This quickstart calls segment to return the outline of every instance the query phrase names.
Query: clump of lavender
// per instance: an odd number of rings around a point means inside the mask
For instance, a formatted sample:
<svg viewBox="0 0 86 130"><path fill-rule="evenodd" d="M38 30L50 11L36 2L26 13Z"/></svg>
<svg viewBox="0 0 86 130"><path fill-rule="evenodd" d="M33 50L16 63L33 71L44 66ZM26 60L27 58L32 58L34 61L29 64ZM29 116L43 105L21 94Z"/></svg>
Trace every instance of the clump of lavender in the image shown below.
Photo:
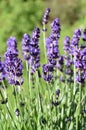
<svg viewBox="0 0 86 130"><path fill-rule="evenodd" d="M0 58L0 82L5 79L5 75L4 66L4 62L1 61L1 56Z"/></svg>
<svg viewBox="0 0 86 130"><path fill-rule="evenodd" d="M10 37L7 41L7 50L5 54L5 70L6 76L8 80L9 84L16 85L22 85L23 84L22 71L23 67L22 64L22 60L18 58L18 54L17 45L16 38L14 37Z"/></svg>

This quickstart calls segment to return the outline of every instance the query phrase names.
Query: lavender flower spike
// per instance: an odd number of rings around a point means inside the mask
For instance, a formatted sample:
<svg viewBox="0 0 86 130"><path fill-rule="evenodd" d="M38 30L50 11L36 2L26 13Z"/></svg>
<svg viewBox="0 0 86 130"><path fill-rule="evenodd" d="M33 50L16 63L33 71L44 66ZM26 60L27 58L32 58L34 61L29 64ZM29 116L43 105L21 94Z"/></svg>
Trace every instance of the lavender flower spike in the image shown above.
<svg viewBox="0 0 86 130"><path fill-rule="evenodd" d="M64 40L64 48L63 48L65 52L67 52L69 55L70 49L70 37L66 36Z"/></svg>
<svg viewBox="0 0 86 130"><path fill-rule="evenodd" d="M1 56L0 58L0 82L5 79L5 75L4 66L4 62L1 61Z"/></svg>
<svg viewBox="0 0 86 130"><path fill-rule="evenodd" d="M45 64L42 66L43 72L43 76L42 74L43 79L47 82L50 82L53 77L53 72L54 68L53 70L53 65L49 64Z"/></svg>
<svg viewBox="0 0 86 130"><path fill-rule="evenodd" d="M22 85L23 83L22 72L22 68L23 68L21 59L18 58L18 54L17 45L16 38L14 37L10 37L7 42L7 52L5 54L5 69L6 77L8 80L9 84L18 85Z"/></svg>
<svg viewBox="0 0 86 130"><path fill-rule="evenodd" d="M80 38L81 34L81 30L80 29L76 29L74 32L73 37L71 42L72 46L78 46L78 45Z"/></svg>
<svg viewBox="0 0 86 130"><path fill-rule="evenodd" d="M59 56L58 42L58 41L60 37L60 22L58 18L54 19L54 20L51 25L52 32L51 33L49 37L47 38L46 39L46 44L47 52L48 62L54 65L56 65L56 60Z"/></svg>
<svg viewBox="0 0 86 130"><path fill-rule="evenodd" d="M29 52L30 40L30 36L29 35L25 33L22 40L22 48L23 56L25 60L29 60L30 54L29 56Z"/></svg>
<svg viewBox="0 0 86 130"><path fill-rule="evenodd" d="M47 24L48 23L48 19L50 11L50 8L47 8L43 17L42 22L43 24Z"/></svg>
<svg viewBox="0 0 86 130"><path fill-rule="evenodd" d="M32 34L32 36L29 48L30 57L28 61L29 66L31 66L31 71L32 75L35 71L35 70L39 68L40 64L39 61L40 63L40 52L39 45L37 44L39 44L40 30L39 28L35 28Z"/></svg>

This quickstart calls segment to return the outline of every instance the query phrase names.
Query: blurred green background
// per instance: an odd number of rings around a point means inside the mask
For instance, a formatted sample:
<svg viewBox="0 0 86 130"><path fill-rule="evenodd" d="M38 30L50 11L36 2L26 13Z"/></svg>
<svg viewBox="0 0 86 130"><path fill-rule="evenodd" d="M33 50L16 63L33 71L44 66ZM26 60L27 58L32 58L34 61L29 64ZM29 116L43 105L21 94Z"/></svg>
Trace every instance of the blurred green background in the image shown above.
<svg viewBox="0 0 86 130"><path fill-rule="evenodd" d="M42 31L42 19L43 13L44 13L46 8L49 7L51 8L51 11L49 19L48 29L50 30L50 24L54 18L58 17L59 19L60 17L61 25L61 33L60 44L60 48L62 48L63 44L63 40L66 35L72 36L73 32L75 28L82 28L82 29L86 27L86 0L0 0L0 55L2 55L6 50L6 43L7 39L11 36L15 36L17 39L19 46L21 46L21 41L24 33L27 33L31 35L32 31L33 30L35 26L40 27ZM43 44L42 41L42 36L41 39L41 45ZM48 32L47 36L49 34L49 30ZM62 49L61 50L62 52Z"/></svg>

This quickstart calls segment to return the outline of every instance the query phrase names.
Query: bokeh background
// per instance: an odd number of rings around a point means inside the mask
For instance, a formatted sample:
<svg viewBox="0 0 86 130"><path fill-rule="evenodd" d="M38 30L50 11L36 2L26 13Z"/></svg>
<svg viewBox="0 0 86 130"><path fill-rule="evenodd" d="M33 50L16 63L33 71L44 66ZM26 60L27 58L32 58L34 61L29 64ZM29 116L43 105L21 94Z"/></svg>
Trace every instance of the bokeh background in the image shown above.
<svg viewBox="0 0 86 130"><path fill-rule="evenodd" d="M86 0L0 0L0 55L4 55L3 54L6 50L6 43L7 39L11 36L15 36L17 39L19 48L21 45L21 41L24 33L27 33L31 35L32 31L36 26L41 28L40 29L42 30L42 19L43 13L44 13L46 8L49 7L51 8L51 11L49 19L47 36L49 34L50 28L50 24L54 18L58 17L59 19L60 17L61 25L61 37L59 43L60 41L60 49L62 53L63 40L66 35L72 36L73 33L75 28L82 28L82 29L86 27ZM41 38L41 45L39 46L42 46L42 35Z"/></svg>

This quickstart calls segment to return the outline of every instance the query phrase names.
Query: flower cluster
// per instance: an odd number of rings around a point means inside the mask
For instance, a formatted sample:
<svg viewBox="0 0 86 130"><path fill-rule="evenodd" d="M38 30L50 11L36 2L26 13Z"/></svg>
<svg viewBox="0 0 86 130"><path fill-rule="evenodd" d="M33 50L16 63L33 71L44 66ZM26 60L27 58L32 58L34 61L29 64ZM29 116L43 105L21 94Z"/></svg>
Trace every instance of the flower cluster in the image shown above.
<svg viewBox="0 0 86 130"><path fill-rule="evenodd" d="M54 19L54 20L51 24L51 28L52 30L50 35L47 39L46 37L46 46L47 52L48 64L45 65L47 66L51 66L55 67L56 65L57 59L59 56L58 44L58 40L60 37L60 22L58 18ZM43 67L43 78L46 79L46 76L48 72L48 74L51 73L47 68L48 71L47 72L45 75L44 68L45 64ZM49 81L51 80L49 79L52 79L53 76L49 76L52 77L48 79L50 80Z"/></svg>
<svg viewBox="0 0 86 130"><path fill-rule="evenodd" d="M24 34L22 41L22 47L23 55L24 59L28 61L29 68L31 69L31 74L33 74L34 73L36 69L38 69L40 65L39 60L40 62L40 52L39 45L37 44L39 44L40 30L39 28L35 28L32 34L32 38L30 38L30 37L28 34Z"/></svg>
<svg viewBox="0 0 86 130"><path fill-rule="evenodd" d="M5 69L6 77L8 80L9 84L16 85L22 85L23 84L22 71L23 66L22 65L22 60L18 58L18 54L17 45L16 38L14 37L10 37L7 41L7 52L5 54Z"/></svg>
<svg viewBox="0 0 86 130"><path fill-rule="evenodd" d="M86 62L86 49L85 45L84 48L81 46L79 46L79 41L81 37L83 41L85 41L86 35L86 30L84 30L83 34L82 31L80 29L76 29L74 32L71 42L70 39L71 38L67 37L65 38L64 43L64 47L65 53L66 51L68 55L67 56L65 60L66 62L66 74L68 74L72 76L73 76L73 71L72 69L74 64L76 71L76 81L80 83L84 83L85 82L86 74L86 64L85 66Z"/></svg>

